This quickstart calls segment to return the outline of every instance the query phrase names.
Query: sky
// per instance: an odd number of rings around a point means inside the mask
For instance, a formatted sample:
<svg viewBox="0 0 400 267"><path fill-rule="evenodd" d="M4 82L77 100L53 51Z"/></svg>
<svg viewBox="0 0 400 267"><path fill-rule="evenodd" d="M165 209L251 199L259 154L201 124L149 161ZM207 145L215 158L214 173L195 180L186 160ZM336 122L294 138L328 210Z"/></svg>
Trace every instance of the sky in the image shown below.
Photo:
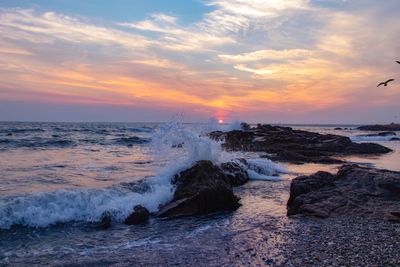
<svg viewBox="0 0 400 267"><path fill-rule="evenodd" d="M0 121L102 121L155 122L168 121L178 115L188 122L203 122L213 118L227 122L236 121L282 123L385 123L400 120L400 65L394 61L400 60L400 4L398 0L143 0L0 0ZM376 87L378 82L395 79L388 87Z"/></svg>

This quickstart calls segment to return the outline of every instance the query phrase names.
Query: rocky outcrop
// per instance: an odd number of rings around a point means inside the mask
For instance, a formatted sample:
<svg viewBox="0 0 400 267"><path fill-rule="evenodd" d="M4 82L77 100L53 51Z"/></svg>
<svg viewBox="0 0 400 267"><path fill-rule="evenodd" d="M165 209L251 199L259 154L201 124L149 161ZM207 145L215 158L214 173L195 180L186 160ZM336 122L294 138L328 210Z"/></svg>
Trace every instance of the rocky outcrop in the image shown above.
<svg viewBox="0 0 400 267"><path fill-rule="evenodd" d="M287 204L287 213L289 216L298 214L315 216L324 218L326 217L343 215L346 216L359 216L377 218L384 218L389 220L400 221L400 188L400 172L391 171L365 167L354 165L343 165L336 175L325 172L318 172L312 175L298 177L292 180L290 191L290 197Z"/></svg>
<svg viewBox="0 0 400 267"><path fill-rule="evenodd" d="M160 209L156 216L170 218L184 216L197 215L217 212L234 210L239 207L239 198L234 195L230 179L225 174L222 169L215 165L210 161L198 161L195 165L175 176L172 182L175 184L176 188L173 199L170 203Z"/></svg>
<svg viewBox="0 0 400 267"><path fill-rule="evenodd" d="M358 130L375 131L400 131L400 124L396 123L390 123L392 124L380 125L367 125L361 126L357 128Z"/></svg>
<svg viewBox="0 0 400 267"><path fill-rule="evenodd" d="M348 137L330 134L322 134L300 130L295 130L289 127L274 126L268 125L259 125L249 130L243 131L236 130L228 132L217 131L210 133L210 137L216 140L224 141L223 146L226 150L242 151L267 152L266 157L272 160L285 161L299 164L308 162L319 163L343 163L343 161L333 158L336 156L341 156L357 154L381 154L390 152L390 149L378 144L370 143L354 143Z"/></svg>
<svg viewBox="0 0 400 267"><path fill-rule="evenodd" d="M224 173L228 178L231 185L234 186L239 186L244 184L248 182L249 181L249 177L247 172L244 167L244 165L247 165L247 161L244 159L240 159L239 162L230 162L222 163L220 167Z"/></svg>
<svg viewBox="0 0 400 267"><path fill-rule="evenodd" d="M148 222L150 214L148 210L144 207L140 205L136 205L134 208L132 213L125 219L124 223L128 225L135 225L144 224Z"/></svg>

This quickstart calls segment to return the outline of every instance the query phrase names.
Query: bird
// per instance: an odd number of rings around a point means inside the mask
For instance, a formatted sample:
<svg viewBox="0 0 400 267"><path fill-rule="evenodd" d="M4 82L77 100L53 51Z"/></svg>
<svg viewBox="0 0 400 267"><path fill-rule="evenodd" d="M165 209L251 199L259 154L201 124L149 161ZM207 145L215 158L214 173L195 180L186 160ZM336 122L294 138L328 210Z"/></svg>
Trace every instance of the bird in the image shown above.
<svg viewBox="0 0 400 267"><path fill-rule="evenodd" d="M387 86L389 82L395 81L393 80L395 79L390 79L385 82L382 82L376 86L378 87L382 85Z"/></svg>
<svg viewBox="0 0 400 267"><path fill-rule="evenodd" d="M400 61L395 61L399 64L400 64Z"/></svg>

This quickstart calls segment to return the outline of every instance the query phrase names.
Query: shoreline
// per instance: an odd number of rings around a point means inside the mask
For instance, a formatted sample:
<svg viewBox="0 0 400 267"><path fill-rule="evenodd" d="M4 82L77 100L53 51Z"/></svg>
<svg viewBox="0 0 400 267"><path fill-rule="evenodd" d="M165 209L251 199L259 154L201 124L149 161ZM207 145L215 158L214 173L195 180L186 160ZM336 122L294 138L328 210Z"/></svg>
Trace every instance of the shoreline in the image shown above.
<svg viewBox="0 0 400 267"><path fill-rule="evenodd" d="M289 190L291 179L300 175L307 175L323 169L333 173L343 164L326 164L314 163L296 164L284 162L283 166L288 166L292 173L283 175L284 181L267 182L258 180L251 180L246 184L232 189L241 199L242 206L234 212L196 216L171 220L167 220L151 217L148 225L127 226L122 223L117 223L107 230L99 230L95 224L87 225L77 222L73 222L40 228L23 228L0 231L0 235L4 238L1 243L11 246L9 251L4 245L0 253L0 262L5 262L9 257L9 263L30 265L38 261L46 262L52 254L46 254L47 244L53 244L53 249L60 259L58 266L72 264L67 258L79 258L79 264L107 266L130 266L135 263L160 266L170 264L184 266L196 264L239 266L248 265L273 266L345 266L352 265L351 260L363 266L399 265L400 261L397 255L392 255L400 246L392 243L400 239L396 223L360 217L339 217L322 219L296 216L286 217L286 204L289 197ZM381 156L371 155L369 161L373 163L398 155L397 144L394 140L395 151ZM78 249L68 252L58 246L56 240L69 233L71 237L65 239L63 246ZM363 162L365 155L352 156L344 155L343 160L352 162L358 156ZM119 145L118 149L126 153L132 149ZM62 172L69 164L64 164L62 168L57 167L57 173ZM87 242L94 242L95 246L85 247ZM79 240L85 241L78 250ZM31 240L26 239L25 234L31 236ZM21 247L22 243L27 243L27 247ZM369 240L369 234L373 234L373 238ZM370 246L374 246L371 250L365 249ZM179 147L173 149L179 153ZM337 133L332 129L332 136ZM347 250L340 250L341 245ZM370 250L376 255L369 255ZM41 251L37 256L35 251Z"/></svg>

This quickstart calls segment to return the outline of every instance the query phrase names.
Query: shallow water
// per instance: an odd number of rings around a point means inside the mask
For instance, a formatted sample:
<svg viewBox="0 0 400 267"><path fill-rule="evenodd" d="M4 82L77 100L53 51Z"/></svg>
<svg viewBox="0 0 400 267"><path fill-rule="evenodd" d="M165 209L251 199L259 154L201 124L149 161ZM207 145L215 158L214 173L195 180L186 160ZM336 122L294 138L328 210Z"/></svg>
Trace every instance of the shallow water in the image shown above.
<svg viewBox="0 0 400 267"><path fill-rule="evenodd" d="M203 157L218 162L237 157L256 158L257 153L237 154L233 155L219 151L216 144L200 137L204 129L209 130L209 125L106 124L28 123L0 123L0 140L6 139L11 141L0 143L0 229L0 263L6 265L41 265L45 264L58 266L80 264L92 266L173 265L260 265L285 263L279 250L290 241L285 234L288 225L297 222L286 218L286 204L291 179L298 175L312 173L319 170L335 172L339 165L306 164L302 165L283 164L290 173L280 175L281 179L274 181L254 180L234 190L240 198L242 206L235 212L201 217L170 220L151 219L150 224L143 226L127 226L115 221L112 228L106 231L98 229L96 221L103 210L114 210L116 218L125 216L135 204L142 204L153 210L172 195L168 180L172 174L188 165L192 161ZM377 157L347 157L352 161L395 170L400 170L399 142L378 141L382 144L394 149L393 153ZM362 133L355 130L336 131L331 127L303 127L302 129L320 132L355 136ZM70 141L62 145L51 143L52 138ZM11 226L11 221L38 227ZM274 172L274 165L265 161L264 167ZM31 145L40 138L42 144ZM180 143L184 144L182 148L175 146Z"/></svg>

